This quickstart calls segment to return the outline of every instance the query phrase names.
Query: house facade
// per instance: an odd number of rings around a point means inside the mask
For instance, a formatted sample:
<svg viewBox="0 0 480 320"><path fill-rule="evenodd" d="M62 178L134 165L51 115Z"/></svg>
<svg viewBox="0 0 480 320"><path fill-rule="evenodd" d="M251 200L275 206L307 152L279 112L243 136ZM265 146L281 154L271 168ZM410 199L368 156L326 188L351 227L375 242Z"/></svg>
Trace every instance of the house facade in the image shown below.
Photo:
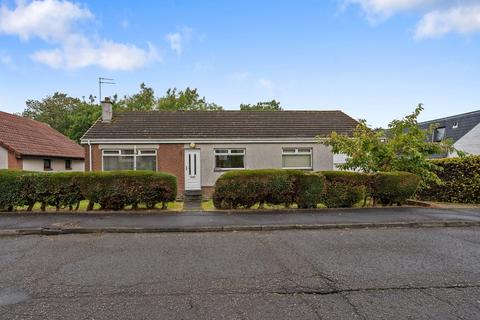
<svg viewBox="0 0 480 320"><path fill-rule="evenodd" d="M418 124L424 129L428 129L431 125L435 125L436 127L430 138L434 142L439 142L446 139L451 139L453 141L455 149L474 155L480 155L480 110L471 112L447 117L424 122ZM457 156L454 154L446 154L442 155L438 155L435 157L446 157Z"/></svg>
<svg viewBox="0 0 480 320"><path fill-rule="evenodd" d="M0 111L0 169L14 169L30 171L58 172L69 171L84 171L84 149L79 145L66 137L46 124L26 118Z"/></svg>
<svg viewBox="0 0 480 320"><path fill-rule="evenodd" d="M108 101L102 104L102 117L86 133L81 140L85 150L86 170L97 171L120 170L155 170L171 173L177 177L180 196L186 193L202 193L206 198L211 195L216 179L226 171L243 169L279 168L309 170L334 170L334 157L330 148L318 143L318 136L325 136L334 131L344 134L351 134L358 122L339 111L295 111L251 112L239 111L197 112L180 111L174 112L148 111L134 111L112 112L111 105Z"/></svg>

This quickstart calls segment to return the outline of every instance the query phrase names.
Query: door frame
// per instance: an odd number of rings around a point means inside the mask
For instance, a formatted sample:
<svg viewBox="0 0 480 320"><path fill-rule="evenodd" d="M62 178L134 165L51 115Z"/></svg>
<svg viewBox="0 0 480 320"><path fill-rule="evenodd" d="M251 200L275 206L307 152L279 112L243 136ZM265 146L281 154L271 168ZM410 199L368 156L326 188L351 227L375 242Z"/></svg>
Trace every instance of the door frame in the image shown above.
<svg viewBox="0 0 480 320"><path fill-rule="evenodd" d="M201 166L200 149L193 149L184 149L184 187L185 191L196 191L201 190ZM193 178L198 181L193 188L189 188L188 180ZM193 160L189 165L188 156L193 154Z"/></svg>

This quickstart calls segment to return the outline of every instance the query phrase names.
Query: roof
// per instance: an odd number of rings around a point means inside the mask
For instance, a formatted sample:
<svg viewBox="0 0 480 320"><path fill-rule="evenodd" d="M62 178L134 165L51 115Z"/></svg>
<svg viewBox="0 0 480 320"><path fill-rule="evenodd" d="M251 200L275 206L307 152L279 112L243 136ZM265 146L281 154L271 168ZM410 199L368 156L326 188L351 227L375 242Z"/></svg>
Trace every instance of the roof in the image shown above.
<svg viewBox="0 0 480 320"><path fill-rule="evenodd" d="M439 127L445 127L445 137L451 139L456 142L480 123L480 110L475 111L466 113L428 121L419 123L422 128L427 129L430 125L434 124L438 124ZM458 128L452 128L456 122Z"/></svg>
<svg viewBox="0 0 480 320"><path fill-rule="evenodd" d="M19 155L24 156L36 156L84 159L84 149L79 145L46 124L27 118L3 112L0 111L0 145L15 152Z"/></svg>
<svg viewBox="0 0 480 320"><path fill-rule="evenodd" d="M160 139L164 140L173 139L260 139L272 138L274 139L291 138L295 139L308 138L312 139L318 136L325 136L334 131L338 133L350 135L359 123L341 111L273 111L269 112L225 111L177 111L173 112L159 111L118 111L113 114L112 122L104 123L100 120L95 123L82 138L82 142L92 139Z"/></svg>

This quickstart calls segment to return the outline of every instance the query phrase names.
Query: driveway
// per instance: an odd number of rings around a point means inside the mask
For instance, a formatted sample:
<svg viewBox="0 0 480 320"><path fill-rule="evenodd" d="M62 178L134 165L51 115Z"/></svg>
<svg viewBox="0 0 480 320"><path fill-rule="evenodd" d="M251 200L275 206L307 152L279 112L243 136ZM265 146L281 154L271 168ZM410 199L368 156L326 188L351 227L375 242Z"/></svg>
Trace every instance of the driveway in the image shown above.
<svg viewBox="0 0 480 320"><path fill-rule="evenodd" d="M118 234L0 237L0 316L5 319L297 319L480 319L480 228L338 230L198 233Z"/></svg>

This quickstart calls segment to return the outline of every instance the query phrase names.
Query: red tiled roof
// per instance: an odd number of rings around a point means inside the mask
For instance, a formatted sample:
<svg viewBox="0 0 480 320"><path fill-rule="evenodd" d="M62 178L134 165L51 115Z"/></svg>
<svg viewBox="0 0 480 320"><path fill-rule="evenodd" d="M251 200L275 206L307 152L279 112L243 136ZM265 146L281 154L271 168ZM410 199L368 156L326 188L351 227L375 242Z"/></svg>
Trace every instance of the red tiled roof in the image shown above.
<svg viewBox="0 0 480 320"><path fill-rule="evenodd" d="M46 124L19 116L14 115L0 111L0 145L12 150L20 155L35 156L60 157L65 158L79 158L84 159L84 151L82 147Z"/></svg>

